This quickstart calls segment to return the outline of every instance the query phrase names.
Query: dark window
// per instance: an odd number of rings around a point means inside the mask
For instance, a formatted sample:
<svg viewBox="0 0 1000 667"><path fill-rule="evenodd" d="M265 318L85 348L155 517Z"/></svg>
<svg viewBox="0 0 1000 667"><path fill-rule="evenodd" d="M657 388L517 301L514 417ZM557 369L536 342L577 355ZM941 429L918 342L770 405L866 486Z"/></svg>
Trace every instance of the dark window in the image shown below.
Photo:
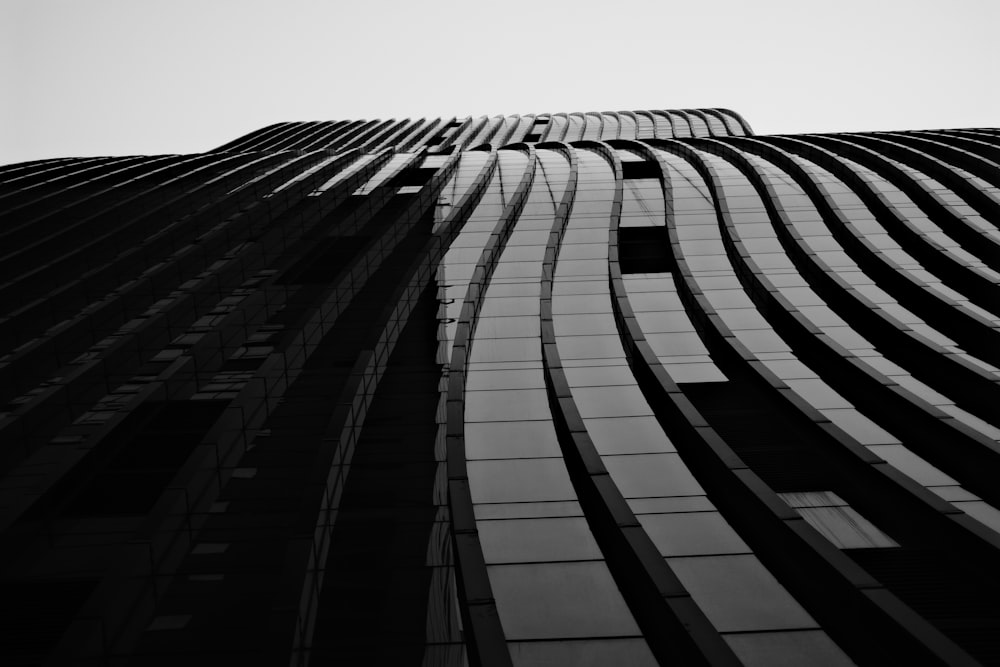
<svg viewBox="0 0 1000 667"><path fill-rule="evenodd" d="M406 168L396 175L389 184L389 188L396 188L410 186L422 186L429 182L437 171L435 168Z"/></svg>
<svg viewBox="0 0 1000 667"><path fill-rule="evenodd" d="M656 179L660 177L661 171L658 163L651 161L626 161L622 163L623 171L623 177L626 179Z"/></svg>
<svg viewBox="0 0 1000 667"><path fill-rule="evenodd" d="M5 659L13 661L5 664L29 665L44 664L46 657L66 630L95 587L97 582L92 580L61 580L60 581L12 582L0 584L0 645L3 649Z"/></svg>
<svg viewBox="0 0 1000 667"><path fill-rule="evenodd" d="M675 265L670 251L666 228L658 226L648 227L619 227L619 258L622 274L639 273L664 273L672 271Z"/></svg>
<svg viewBox="0 0 1000 667"><path fill-rule="evenodd" d="M160 496L164 488L221 415L229 401L181 401L147 402L135 410L103 439L94 453L51 489L29 514L38 519L40 515L57 516L138 515L147 514Z"/></svg>

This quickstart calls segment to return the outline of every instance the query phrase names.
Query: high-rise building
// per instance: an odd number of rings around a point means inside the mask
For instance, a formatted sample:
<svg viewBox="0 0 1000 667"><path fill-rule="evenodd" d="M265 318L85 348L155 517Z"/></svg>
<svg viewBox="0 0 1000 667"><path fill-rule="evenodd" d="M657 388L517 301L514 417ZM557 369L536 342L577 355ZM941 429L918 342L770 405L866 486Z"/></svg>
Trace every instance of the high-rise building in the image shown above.
<svg viewBox="0 0 1000 667"><path fill-rule="evenodd" d="M5 665L475 665L1000 665L1000 129L976 129L760 137L733 111L708 109L533 115L457 120L278 124L203 154L45 160L0 168L0 391L0 662Z"/></svg>

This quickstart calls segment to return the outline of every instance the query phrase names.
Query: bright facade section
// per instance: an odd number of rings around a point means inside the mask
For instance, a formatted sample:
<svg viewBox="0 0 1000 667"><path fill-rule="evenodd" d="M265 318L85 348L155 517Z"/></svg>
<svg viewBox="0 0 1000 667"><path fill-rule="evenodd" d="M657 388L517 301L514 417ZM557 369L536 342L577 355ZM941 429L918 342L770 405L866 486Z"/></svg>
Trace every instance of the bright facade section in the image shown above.
<svg viewBox="0 0 1000 667"><path fill-rule="evenodd" d="M49 160L0 168L0 392L0 663L12 665L336 664L519 667L547 665L1000 665L1000 129L978 129L759 137L731 110L689 109L401 121L284 123L262 129L216 150L197 155Z"/></svg>

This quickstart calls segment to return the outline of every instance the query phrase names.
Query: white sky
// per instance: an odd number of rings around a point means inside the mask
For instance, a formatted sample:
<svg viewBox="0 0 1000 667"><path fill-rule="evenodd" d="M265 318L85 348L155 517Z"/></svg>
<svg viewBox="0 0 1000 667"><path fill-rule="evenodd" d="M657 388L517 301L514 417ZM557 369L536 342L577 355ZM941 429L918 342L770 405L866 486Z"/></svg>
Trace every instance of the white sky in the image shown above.
<svg viewBox="0 0 1000 667"><path fill-rule="evenodd" d="M758 133L778 133L1000 126L1000 0L612 0L507 0L487 4L469 0L0 0L0 164L48 157L198 152L211 149L257 128L279 121L427 117L568 111L724 107L740 112Z"/></svg>

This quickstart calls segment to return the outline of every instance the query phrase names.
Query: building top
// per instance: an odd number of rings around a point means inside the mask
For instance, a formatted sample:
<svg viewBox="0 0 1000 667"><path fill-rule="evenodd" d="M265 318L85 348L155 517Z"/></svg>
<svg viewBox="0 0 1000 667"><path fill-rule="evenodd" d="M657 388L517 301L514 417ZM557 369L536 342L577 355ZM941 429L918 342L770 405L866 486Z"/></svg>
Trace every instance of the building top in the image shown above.
<svg viewBox="0 0 1000 667"><path fill-rule="evenodd" d="M270 125L226 144L212 152L232 152L330 149L340 151L360 148L369 152L392 147L399 151L412 151L423 147L440 154L463 150L495 148L510 144L561 141L739 136L752 136L753 131L743 117L729 109L684 109L680 110L646 110L607 112L584 112L426 119L289 122Z"/></svg>

